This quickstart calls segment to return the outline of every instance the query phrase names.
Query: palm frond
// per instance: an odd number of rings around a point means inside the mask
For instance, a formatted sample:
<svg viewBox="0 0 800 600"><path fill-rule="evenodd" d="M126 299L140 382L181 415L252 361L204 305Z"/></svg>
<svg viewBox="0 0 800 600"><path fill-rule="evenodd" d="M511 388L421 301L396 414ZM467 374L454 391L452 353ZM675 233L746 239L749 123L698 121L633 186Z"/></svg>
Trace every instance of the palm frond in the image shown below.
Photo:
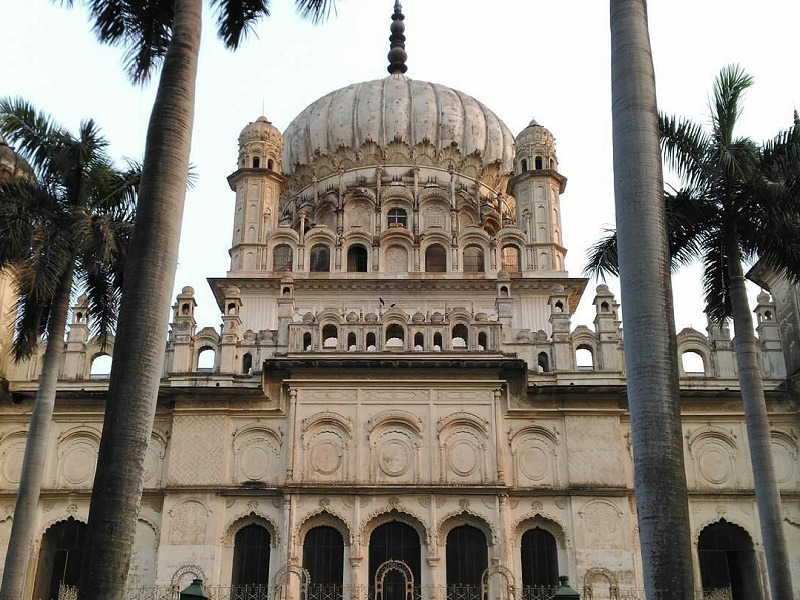
<svg viewBox="0 0 800 600"><path fill-rule="evenodd" d="M19 362L28 358L35 353L41 336L46 332L47 316L50 311L50 299L33 298L19 288L16 295L17 301L13 308L13 312L15 316L14 327L14 336L12 342L12 355L15 362Z"/></svg>
<svg viewBox="0 0 800 600"><path fill-rule="evenodd" d="M336 0L295 0L297 13L304 19L308 19L316 25L325 22L329 17L331 12L336 13Z"/></svg>
<svg viewBox="0 0 800 600"><path fill-rule="evenodd" d="M139 0L82 0L82 4L88 8L93 24L93 32L100 43L124 48L123 62L126 73L134 84L139 85L146 84L162 62L171 38L171 31L174 18L174 0L150 0L143 2ZM74 0L62 0L61 4L68 8L74 6Z"/></svg>
<svg viewBox="0 0 800 600"><path fill-rule="evenodd" d="M702 126L691 121L660 113L659 118L660 143L664 160L686 184L694 187L701 183L707 149L710 144L710 139L704 131Z"/></svg>
<svg viewBox="0 0 800 600"><path fill-rule="evenodd" d="M734 64L722 68L715 81L713 91L713 103L711 109L712 124L715 136L720 146L727 146L733 141L736 122L741 113L741 109L739 103L744 93L753 83L753 78L743 70L741 66Z"/></svg>
<svg viewBox="0 0 800 600"><path fill-rule="evenodd" d="M51 160L69 134L52 120L48 115L35 109L34 105L19 97L7 97L0 100L0 133L29 163L37 175L41 178L50 167Z"/></svg>
<svg viewBox="0 0 800 600"><path fill-rule="evenodd" d="M147 83L152 75L161 66L172 36L172 28L174 20L174 0L152 0L148 2L138 2L130 0L123 14L125 29L124 44L127 49L123 60L128 76L135 85L142 85Z"/></svg>
<svg viewBox="0 0 800 600"><path fill-rule="evenodd" d="M261 17L268 17L270 13L269 8L269 0L212 0L212 6L216 9L218 35L228 49L236 50L244 39L253 31L254 26Z"/></svg>
<svg viewBox="0 0 800 600"><path fill-rule="evenodd" d="M715 206L704 199L696 197L692 188L685 188L674 192L665 192L665 208L667 218L671 268L674 271L699 259L702 255L702 241L716 227L717 215Z"/></svg>
<svg viewBox="0 0 800 600"><path fill-rule="evenodd" d="M596 278L600 280L604 280L609 276L619 276L619 271L617 237L616 231L611 229L605 229L606 234L591 246L588 251L588 261L584 269L584 275Z"/></svg>
<svg viewBox="0 0 800 600"><path fill-rule="evenodd" d="M705 310L710 320L717 323L721 323L729 319L732 314L730 295L730 282L724 232L719 230L715 235L709 235L703 241L702 251L703 255L703 264L702 285L704 294Z"/></svg>
<svg viewBox="0 0 800 600"><path fill-rule="evenodd" d="M120 287L116 285L118 277L112 264L99 262L91 263L83 262L84 266L88 267L80 281L81 287L85 290L89 302L88 306L91 317L91 333L97 337L102 350L106 350L109 338L114 332L116 328L121 292Z"/></svg>
<svg viewBox="0 0 800 600"><path fill-rule="evenodd" d="M785 182L800 178L800 126L796 126L781 132L772 139L761 144L761 172L764 177L770 180Z"/></svg>
<svg viewBox="0 0 800 600"><path fill-rule="evenodd" d="M30 258L36 232L40 228L48 228L57 218L58 211L50 190L36 181L23 179L0 182L0 270L6 266Z"/></svg>

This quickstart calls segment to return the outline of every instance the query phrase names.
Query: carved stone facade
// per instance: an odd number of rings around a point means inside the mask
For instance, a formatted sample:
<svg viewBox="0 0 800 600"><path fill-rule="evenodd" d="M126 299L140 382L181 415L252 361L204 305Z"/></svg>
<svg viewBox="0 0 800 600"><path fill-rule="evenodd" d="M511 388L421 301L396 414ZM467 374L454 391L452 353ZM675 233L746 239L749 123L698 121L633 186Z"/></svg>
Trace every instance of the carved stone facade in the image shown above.
<svg viewBox="0 0 800 600"><path fill-rule="evenodd" d="M523 584L521 549L526 532L540 528L554 539L559 572L584 589L627 589L641 586L619 306L606 286L596 288L594 328L572 325L571 318L588 282L565 271L560 205L567 181L559 171L553 134L534 121L515 139L488 108L458 91L393 74L387 80L349 86L315 102L281 135L263 116L242 130L236 171L228 178L236 200L229 273L210 281L220 310L221 327L197 328L193 288L186 286L176 298L155 427L145 461L144 494L131 570L131 586L180 585L197 576L216 586L231 583L236 533L253 524L270 533L269 581L292 576L303 562L303 542L310 529L324 524L337 530L344 540L344 584L367 585L370 535L385 522L402 521L420 536L422 586L446 585L446 541L451 530L467 523L484 533L489 557L488 579ZM686 329L678 335L678 352L698 356L703 367L681 367L683 425L692 530L696 541L704 527L724 519L747 531L763 564L746 434L729 329L709 324L708 334ZM91 374L100 349L90 335L85 298L79 298L73 310L56 407L39 518L39 533L66 519L85 521L108 380ZM783 495L787 535L796 556L800 539L800 485L798 397L786 381L785 346L800 343L786 322L797 318L796 295L759 298L759 330L778 481ZM40 361L36 358L15 366L4 363L13 401L0 405L0 547L5 548ZM367 102L382 88L397 96L397 107ZM202 352L215 355L210 367L199 367ZM37 559L31 560L30 587L35 586ZM800 586L800 564L794 563L794 579ZM441 123L442 105L453 119Z"/></svg>

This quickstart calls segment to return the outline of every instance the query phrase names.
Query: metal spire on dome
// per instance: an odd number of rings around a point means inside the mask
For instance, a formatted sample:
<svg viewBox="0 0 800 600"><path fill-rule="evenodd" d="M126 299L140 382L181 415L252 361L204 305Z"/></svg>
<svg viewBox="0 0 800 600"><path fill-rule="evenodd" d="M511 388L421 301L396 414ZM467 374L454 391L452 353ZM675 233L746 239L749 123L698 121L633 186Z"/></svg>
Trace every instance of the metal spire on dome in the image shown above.
<svg viewBox="0 0 800 600"><path fill-rule="evenodd" d="M387 56L389 63L387 69L390 74L401 74L406 72L408 67L406 66L407 54L405 48L405 42L406 38L404 34L405 27L403 22L405 18L402 12L402 7L400 1L396 0L392 17L390 41L390 50Z"/></svg>

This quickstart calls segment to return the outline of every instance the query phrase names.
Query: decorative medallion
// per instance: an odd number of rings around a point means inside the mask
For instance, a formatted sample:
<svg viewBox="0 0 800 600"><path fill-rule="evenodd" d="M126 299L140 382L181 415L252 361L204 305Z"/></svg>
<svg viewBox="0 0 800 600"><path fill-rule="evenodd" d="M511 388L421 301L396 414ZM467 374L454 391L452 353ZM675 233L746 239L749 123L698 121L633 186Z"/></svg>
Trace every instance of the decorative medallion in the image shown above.
<svg viewBox="0 0 800 600"><path fill-rule="evenodd" d="M411 450L404 442L397 440L389 440L380 446L378 453L378 461L382 472L391 477L397 477L404 474L409 470L411 463Z"/></svg>

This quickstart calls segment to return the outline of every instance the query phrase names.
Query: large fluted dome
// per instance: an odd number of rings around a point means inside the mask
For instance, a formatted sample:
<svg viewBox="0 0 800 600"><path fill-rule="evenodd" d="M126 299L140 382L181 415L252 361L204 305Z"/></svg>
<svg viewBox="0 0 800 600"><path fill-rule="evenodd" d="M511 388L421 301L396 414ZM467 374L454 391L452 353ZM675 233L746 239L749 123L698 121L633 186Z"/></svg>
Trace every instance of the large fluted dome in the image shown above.
<svg viewBox="0 0 800 600"><path fill-rule="evenodd" d="M383 148L397 138L413 146L427 139L438 151L455 144L463 156L479 151L483 165L499 162L502 172L511 172L514 149L514 137L506 126L492 111L471 96L443 85L410 79L400 74L394 74L384 79L353 84L330 93L312 103L291 122L284 134L283 165L286 172L291 174L296 164L310 164L316 153L332 156L341 145L358 150L366 141L373 141Z"/></svg>

